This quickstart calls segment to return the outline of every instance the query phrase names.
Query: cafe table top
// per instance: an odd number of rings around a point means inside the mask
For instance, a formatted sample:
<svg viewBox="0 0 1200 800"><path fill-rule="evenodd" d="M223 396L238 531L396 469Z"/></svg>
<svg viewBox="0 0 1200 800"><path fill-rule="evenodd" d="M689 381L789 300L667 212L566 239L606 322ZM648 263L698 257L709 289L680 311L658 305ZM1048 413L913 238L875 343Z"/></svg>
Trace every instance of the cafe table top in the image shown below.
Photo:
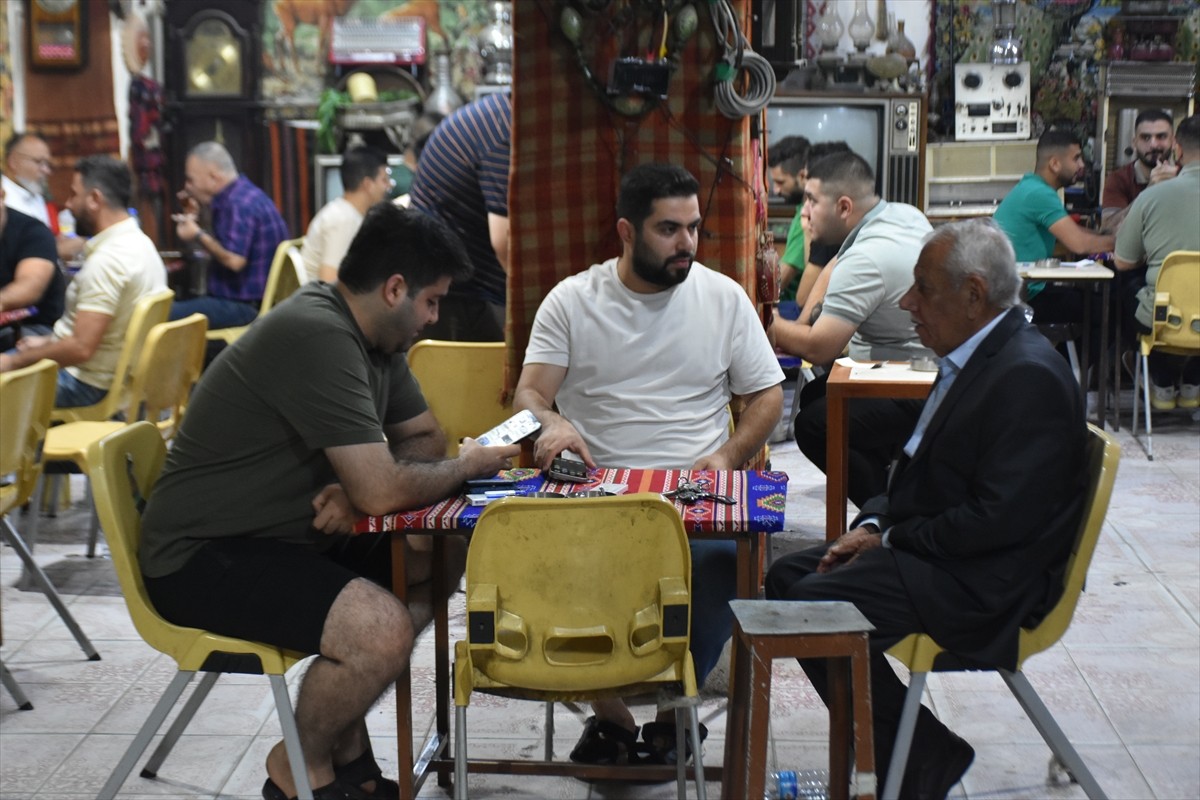
<svg viewBox="0 0 1200 800"><path fill-rule="evenodd" d="M593 490L603 484L619 484L627 487L624 493L662 493L676 488L682 480L707 481L705 488L715 494L734 498L734 504L728 505L711 500L702 500L689 505L676 500L675 504L690 534L725 534L741 532L772 533L783 529L788 479L787 473L775 471L702 471L613 468L591 469L586 482L574 483L545 479L539 470L531 468L516 468L500 472L498 476L516 481L515 490L517 496L546 491L567 496L560 502L570 502L569 493ZM399 511L360 519L354 530L359 533L412 530L423 531L473 528L484 508L469 503L463 492L420 509Z"/></svg>

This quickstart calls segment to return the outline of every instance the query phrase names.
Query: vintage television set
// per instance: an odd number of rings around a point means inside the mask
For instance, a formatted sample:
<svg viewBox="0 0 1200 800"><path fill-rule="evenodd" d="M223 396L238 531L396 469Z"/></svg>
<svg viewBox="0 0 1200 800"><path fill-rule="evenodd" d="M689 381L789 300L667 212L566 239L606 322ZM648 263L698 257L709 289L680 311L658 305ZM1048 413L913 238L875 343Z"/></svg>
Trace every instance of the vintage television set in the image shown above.
<svg viewBox="0 0 1200 800"><path fill-rule="evenodd" d="M314 209L319 210L332 199L341 196L343 189L340 173L342 155L317 155L314 159ZM396 188L393 194L404 194L411 182L412 174L406 165L402 154L389 153L387 157L392 176L396 183Z"/></svg>
<svg viewBox="0 0 1200 800"><path fill-rule="evenodd" d="M788 135L802 135L811 142L845 140L852 150L866 160L875 174L877 193L886 200L907 203L922 209L924 188L923 165L926 140L925 97L914 94L862 94L854 95L819 93L777 94L764 111L767 147ZM792 218L797 207L772 194L768 207L770 216Z"/></svg>

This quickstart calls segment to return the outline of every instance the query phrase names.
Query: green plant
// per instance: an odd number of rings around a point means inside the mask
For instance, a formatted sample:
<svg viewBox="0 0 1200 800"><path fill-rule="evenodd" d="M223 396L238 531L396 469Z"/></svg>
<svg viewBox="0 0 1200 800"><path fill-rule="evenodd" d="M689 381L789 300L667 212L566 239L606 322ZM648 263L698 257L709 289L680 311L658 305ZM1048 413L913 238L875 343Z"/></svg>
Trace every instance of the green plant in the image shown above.
<svg viewBox="0 0 1200 800"><path fill-rule="evenodd" d="M337 140L338 118L339 111L353 104L348 92L326 87L321 93L317 108L318 127L317 132L318 150L325 153L337 153L339 149ZM403 101L414 101L419 99L414 92L403 90L379 91L378 102L383 103Z"/></svg>

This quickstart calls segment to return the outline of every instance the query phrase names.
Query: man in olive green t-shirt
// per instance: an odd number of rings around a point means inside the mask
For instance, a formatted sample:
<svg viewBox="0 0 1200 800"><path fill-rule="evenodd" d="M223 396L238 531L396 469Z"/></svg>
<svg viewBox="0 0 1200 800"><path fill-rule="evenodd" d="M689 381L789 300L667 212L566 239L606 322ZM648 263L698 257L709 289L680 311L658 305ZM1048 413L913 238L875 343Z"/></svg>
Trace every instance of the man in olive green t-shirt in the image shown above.
<svg viewBox="0 0 1200 800"><path fill-rule="evenodd" d="M396 796L398 785L383 778L367 737L365 713L407 667L415 635L429 620L429 553L408 560L410 589L407 608L390 591L390 551L385 536L350 536L357 516L420 507L455 493L466 479L493 475L519 453L519 446L484 447L466 439L456 459L444 459L445 440L406 364L404 354L418 334L437 317L438 301L471 269L461 242L441 221L385 202L370 209L342 262L337 284L311 284L259 320L209 367L190 401L187 415L146 508L139 558L148 594L159 614L173 623L319 655L307 672L296 703L296 719L311 787L321 796ZM282 741L267 756L266 800L298 795Z"/></svg>

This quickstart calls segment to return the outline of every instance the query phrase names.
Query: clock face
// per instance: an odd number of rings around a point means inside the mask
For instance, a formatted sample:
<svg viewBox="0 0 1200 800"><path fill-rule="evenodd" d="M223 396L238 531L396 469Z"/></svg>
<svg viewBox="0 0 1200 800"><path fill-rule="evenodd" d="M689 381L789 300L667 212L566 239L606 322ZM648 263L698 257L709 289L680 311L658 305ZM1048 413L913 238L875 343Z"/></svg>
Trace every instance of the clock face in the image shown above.
<svg viewBox="0 0 1200 800"><path fill-rule="evenodd" d="M185 44L186 94L190 97L239 96L242 90L242 43L227 23L217 19L209 19L199 24Z"/></svg>
<svg viewBox="0 0 1200 800"><path fill-rule="evenodd" d="M57 15L66 13L73 10L78 4L78 0L35 0L36 5L42 10L49 14Z"/></svg>

